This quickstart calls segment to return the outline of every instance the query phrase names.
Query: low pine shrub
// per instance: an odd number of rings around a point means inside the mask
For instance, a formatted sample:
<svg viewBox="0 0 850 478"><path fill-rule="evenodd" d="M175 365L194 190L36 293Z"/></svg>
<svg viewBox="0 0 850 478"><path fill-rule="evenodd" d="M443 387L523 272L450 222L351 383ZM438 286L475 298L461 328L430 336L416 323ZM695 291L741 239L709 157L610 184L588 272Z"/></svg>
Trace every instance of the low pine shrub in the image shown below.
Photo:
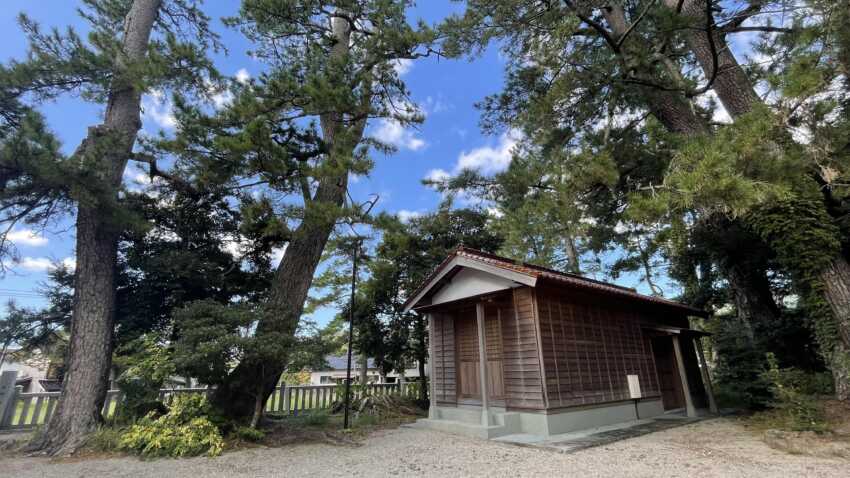
<svg viewBox="0 0 850 478"><path fill-rule="evenodd" d="M177 396L166 414L157 417L154 413L149 414L127 429L120 438L120 448L143 456L154 457L180 457L201 455L218 456L224 448L224 441L219 429L208 417L210 410L204 395L194 394Z"/></svg>
<svg viewBox="0 0 850 478"><path fill-rule="evenodd" d="M780 417L785 419L785 428L795 431L806 431L823 432L828 430L823 408L817 397L828 392L831 388L831 382L817 377L813 374L794 369L779 369L777 359L771 354L767 354L768 369L763 374L764 379L770 383L770 390L773 397L771 405Z"/></svg>
<svg viewBox="0 0 850 478"><path fill-rule="evenodd" d="M254 442L259 442L263 440L265 436L265 432L261 430L252 427L242 426L234 429L233 433L236 438L243 441Z"/></svg>

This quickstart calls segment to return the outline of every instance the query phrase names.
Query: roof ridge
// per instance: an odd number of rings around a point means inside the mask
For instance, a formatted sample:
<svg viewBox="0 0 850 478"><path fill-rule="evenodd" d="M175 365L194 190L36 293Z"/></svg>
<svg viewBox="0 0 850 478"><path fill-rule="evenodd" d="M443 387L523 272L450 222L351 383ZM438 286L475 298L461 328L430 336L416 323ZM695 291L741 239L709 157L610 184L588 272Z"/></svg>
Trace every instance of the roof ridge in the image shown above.
<svg viewBox="0 0 850 478"><path fill-rule="evenodd" d="M580 280L592 282L602 285L613 287L633 292L638 292L635 288L624 286L587 277L583 275L574 273L566 272L515 259L510 258L487 252L463 246L458 249L477 255L488 257L492 259L510 263L516 265L538 270L544 272L566 276Z"/></svg>

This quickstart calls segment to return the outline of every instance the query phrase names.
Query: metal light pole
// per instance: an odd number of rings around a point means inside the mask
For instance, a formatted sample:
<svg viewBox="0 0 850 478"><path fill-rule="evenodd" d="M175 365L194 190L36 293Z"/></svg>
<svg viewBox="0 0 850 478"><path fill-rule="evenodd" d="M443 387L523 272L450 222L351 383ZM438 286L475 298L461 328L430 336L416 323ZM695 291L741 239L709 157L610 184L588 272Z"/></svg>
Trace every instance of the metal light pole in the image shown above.
<svg viewBox="0 0 850 478"><path fill-rule="evenodd" d="M351 387L351 371L353 343L353 326L357 275L358 259L361 237L355 238L355 246L353 254L353 261L351 287L351 292L349 316L349 330L348 339L347 362L345 389L344 408L344 430L349 428L350 399Z"/></svg>
<svg viewBox="0 0 850 478"><path fill-rule="evenodd" d="M349 328L346 377L345 386L344 409L344 421L343 428L348 430L349 426L351 384L351 372L353 344L353 323L354 319L357 275L359 254L363 237L359 235L354 227L353 222L347 223L354 235L354 246L352 266L351 294L349 316ZM374 195L371 199L357 206L362 210L365 206L365 211L361 212L361 216L366 218L379 199L379 195ZM346 192L353 208L355 203L350 194Z"/></svg>

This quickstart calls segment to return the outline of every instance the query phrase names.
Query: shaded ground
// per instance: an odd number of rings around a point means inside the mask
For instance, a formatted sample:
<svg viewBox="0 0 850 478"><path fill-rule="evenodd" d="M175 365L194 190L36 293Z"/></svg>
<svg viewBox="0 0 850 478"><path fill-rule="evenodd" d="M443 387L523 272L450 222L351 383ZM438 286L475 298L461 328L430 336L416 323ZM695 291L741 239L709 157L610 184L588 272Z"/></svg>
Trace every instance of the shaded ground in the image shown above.
<svg viewBox="0 0 850 478"><path fill-rule="evenodd" d="M362 446L318 444L294 445L281 448L257 447L229 453L214 459L204 458L146 461L130 458L50 460L25 457L0 457L0 475L12 477L58 477L66 478L95 476L128 477L165 476L193 478L299 476L501 476L515 478L521 476L653 476L711 477L796 476L850 476L850 461L834 458L820 458L788 454L769 448L759 436L747 431L734 419L721 418L684 426L567 454L449 435L437 432L404 428L378 431L362 442Z"/></svg>

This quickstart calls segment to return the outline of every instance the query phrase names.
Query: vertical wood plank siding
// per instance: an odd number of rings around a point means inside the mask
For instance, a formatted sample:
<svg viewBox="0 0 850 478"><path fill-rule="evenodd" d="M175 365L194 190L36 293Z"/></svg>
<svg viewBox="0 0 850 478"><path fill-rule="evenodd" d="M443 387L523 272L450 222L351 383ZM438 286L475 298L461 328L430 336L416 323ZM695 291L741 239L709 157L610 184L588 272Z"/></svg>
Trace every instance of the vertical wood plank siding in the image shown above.
<svg viewBox="0 0 850 478"><path fill-rule="evenodd" d="M457 403L455 343L454 338L455 333L453 315L444 313L435 313L434 317L433 346L434 350L433 365L433 376L436 399L438 402Z"/></svg>
<svg viewBox="0 0 850 478"><path fill-rule="evenodd" d="M548 408L555 408L591 404L630 399L626 375L639 375L644 397L660 395L658 383L648 338L642 334L640 312L597 300L590 302L568 298L562 293L548 289L537 289L536 296L540 325L542 357L546 378L545 385L549 403Z"/></svg>
<svg viewBox="0 0 850 478"><path fill-rule="evenodd" d="M545 408L543 390L542 369L538 352L536 324L534 318L533 290L525 287L512 290L510 301L498 302L499 314L502 324L502 354L505 396L507 407L541 409Z"/></svg>

